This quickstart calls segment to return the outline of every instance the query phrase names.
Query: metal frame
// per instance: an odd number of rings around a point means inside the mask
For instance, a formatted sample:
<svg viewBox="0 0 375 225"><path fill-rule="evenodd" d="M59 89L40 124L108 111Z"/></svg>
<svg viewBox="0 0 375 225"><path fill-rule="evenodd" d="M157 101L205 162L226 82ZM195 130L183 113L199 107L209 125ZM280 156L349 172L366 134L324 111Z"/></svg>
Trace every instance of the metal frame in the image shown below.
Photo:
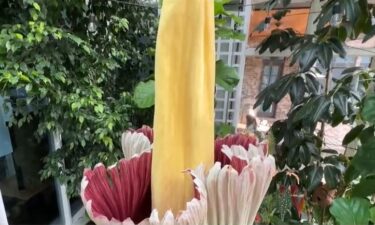
<svg viewBox="0 0 375 225"><path fill-rule="evenodd" d="M239 28L246 36L245 41L228 40L218 39L216 42L216 47L217 59L228 59L223 61L230 66L234 67L238 69L238 73L240 80L238 86L234 88L232 92L225 91L225 95L224 98L219 98L218 93L224 91L224 89L217 86L216 89L217 90L216 97L217 102L223 103L223 107L215 106L215 114L216 112L215 122L231 123L232 125L236 127L239 119L239 114L241 103L242 90L243 78L245 68L246 58L245 53L247 48L248 34L248 28L250 23L251 5L247 6L251 3L251 0L246 0L244 4L248 7L244 7L244 11L232 12L244 18L244 22L243 27ZM223 44L228 45L228 51L222 51ZM234 51L237 49L233 49L239 44L241 45L239 51ZM230 26L234 27L234 23L232 20ZM219 112L221 116L219 119L217 116ZM236 57L238 57L239 61L235 62Z"/></svg>
<svg viewBox="0 0 375 225"><path fill-rule="evenodd" d="M67 195L66 186L65 184L61 184L56 178L55 180L56 196L58 201L58 205L61 222L62 225L71 225L73 224L69 199ZM52 132L49 137L50 143L50 151L57 151L61 148L62 144L62 140L61 136L62 135L57 132Z"/></svg>

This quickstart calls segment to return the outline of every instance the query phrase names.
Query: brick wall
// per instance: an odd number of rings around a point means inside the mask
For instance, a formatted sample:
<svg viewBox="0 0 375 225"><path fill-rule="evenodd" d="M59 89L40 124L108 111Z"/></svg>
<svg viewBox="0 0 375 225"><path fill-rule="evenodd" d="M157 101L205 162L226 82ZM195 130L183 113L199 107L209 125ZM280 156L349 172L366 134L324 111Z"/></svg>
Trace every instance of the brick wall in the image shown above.
<svg viewBox="0 0 375 225"><path fill-rule="evenodd" d="M246 122L246 116L250 109L252 109L256 101L256 96L259 94L263 69L263 58L258 56L246 57L246 61L244 77L242 91L241 103L240 118L240 123L245 124ZM286 118L288 112L290 108L290 100L288 96L280 101L276 106L276 110L275 117L258 117L263 120L267 120L270 122L277 120ZM284 59L282 75L288 74L297 70L297 67L295 66L290 67L288 61ZM254 110L257 111L257 109Z"/></svg>

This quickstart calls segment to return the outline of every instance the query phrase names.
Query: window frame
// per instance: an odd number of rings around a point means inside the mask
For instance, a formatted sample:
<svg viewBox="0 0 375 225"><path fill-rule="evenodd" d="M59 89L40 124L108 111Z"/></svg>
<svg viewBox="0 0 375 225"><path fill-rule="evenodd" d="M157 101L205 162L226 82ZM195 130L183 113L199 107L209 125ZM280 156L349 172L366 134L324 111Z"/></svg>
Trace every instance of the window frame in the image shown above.
<svg viewBox="0 0 375 225"><path fill-rule="evenodd" d="M259 88L258 86L259 94L262 90L263 78L265 70L265 67L268 66L272 67L273 66L277 66L280 68L279 69L275 82L280 79L284 70L285 59L281 58L272 58L274 57L266 59L268 58L262 60L262 66L261 75L259 81ZM271 106L272 108L271 112L267 112L263 111L262 106L259 106L257 111L257 115L258 117L271 118L275 118L277 109L277 104L273 103ZM269 84L265 87L267 87L272 84Z"/></svg>

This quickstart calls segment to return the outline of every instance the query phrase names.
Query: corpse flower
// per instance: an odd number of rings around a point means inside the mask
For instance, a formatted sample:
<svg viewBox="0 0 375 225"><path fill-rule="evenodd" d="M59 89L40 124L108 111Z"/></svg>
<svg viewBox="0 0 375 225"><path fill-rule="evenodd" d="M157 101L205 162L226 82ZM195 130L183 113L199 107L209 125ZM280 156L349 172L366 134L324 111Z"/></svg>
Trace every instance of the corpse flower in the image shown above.
<svg viewBox="0 0 375 225"><path fill-rule="evenodd" d="M247 225L252 224L270 181L275 172L275 164L272 156L268 156L266 144L257 145L255 137L239 135L229 136L214 143L214 104L215 82L215 45L214 0L163 0L157 40L155 63L155 111L153 129L146 127L124 133L121 140L124 158L114 165L107 168L100 164L93 168L85 170L82 182L81 197L90 218L98 225Z"/></svg>
<svg viewBox="0 0 375 225"><path fill-rule="evenodd" d="M186 203L186 210L182 211L176 219L171 211L167 211L164 216L159 220L158 210L151 210L151 161L152 155L149 147L144 143L150 143L153 138L144 131L152 131L151 128L145 126L141 129L136 131L127 131L122 136L123 149L125 156L119 163L108 168L101 164L96 165L95 168L85 170L81 186L81 197L89 216L93 222L98 225L163 225L176 224L201 225L205 224L207 211L207 197L206 190L202 181L196 177L203 177L203 167L199 167L194 171L186 171L192 178L192 187L195 191L195 196L190 202ZM145 150L140 150L142 145ZM128 158L128 154L133 156Z"/></svg>
<svg viewBox="0 0 375 225"><path fill-rule="evenodd" d="M149 146L145 145L144 150L135 147L143 146L142 143L151 143L151 137L146 136L145 130L152 131L152 129L144 126L142 130L124 132L122 138L123 152L134 156L127 158L127 156L116 165L106 168L102 164L98 164L94 169L85 171L82 183L82 191L81 196L89 216L98 225L168 224L211 225L244 225L253 224L256 214L265 195L275 171L275 165L274 158L265 152L265 142L256 146L249 143L245 149L243 141L248 138L252 140L253 137L241 134L231 135L215 141L215 146L222 145L221 153L226 157L224 161L217 161L213 167L206 174L202 165L193 171L186 172L192 177L192 187L195 191L195 196L190 202L186 203L186 210L180 212L176 218L171 211L167 211L160 221L157 209L151 210L151 162L152 154Z"/></svg>

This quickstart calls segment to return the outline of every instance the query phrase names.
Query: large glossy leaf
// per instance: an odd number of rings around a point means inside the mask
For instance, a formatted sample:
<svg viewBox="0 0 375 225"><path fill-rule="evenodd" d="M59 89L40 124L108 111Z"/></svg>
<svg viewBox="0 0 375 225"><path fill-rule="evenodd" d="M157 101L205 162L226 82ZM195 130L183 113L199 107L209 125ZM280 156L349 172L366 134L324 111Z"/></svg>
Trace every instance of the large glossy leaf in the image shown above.
<svg viewBox="0 0 375 225"><path fill-rule="evenodd" d="M316 165L312 165L307 167L304 169L304 179L307 189L307 190L310 194L316 187L318 187L322 180L323 176L323 168L320 166Z"/></svg>
<svg viewBox="0 0 375 225"><path fill-rule="evenodd" d="M343 145L346 145L350 143L355 139L358 137L361 132L365 127L365 126L366 125L362 124L360 125L359 125L354 128L348 133L346 135L343 140Z"/></svg>
<svg viewBox="0 0 375 225"><path fill-rule="evenodd" d="M333 54L332 50L328 44L323 43L318 47L317 56L318 54L318 59L319 63L323 66L324 69L328 69L330 67L333 55Z"/></svg>
<svg viewBox="0 0 375 225"><path fill-rule="evenodd" d="M339 39L335 38L331 38L327 41L329 41L331 49L338 54L341 58L345 58L346 54L346 52L341 41Z"/></svg>
<svg viewBox="0 0 375 225"><path fill-rule="evenodd" d="M373 208L370 208L370 218L373 223L375 223L375 207L371 207Z"/></svg>
<svg viewBox="0 0 375 225"><path fill-rule="evenodd" d="M302 72L307 72L315 63L318 58L319 50L320 50L318 45L310 45L310 47L308 47L301 49L301 53L293 56L298 58L300 68Z"/></svg>
<svg viewBox="0 0 375 225"><path fill-rule="evenodd" d="M258 107L258 106L262 105L264 110L267 110L272 104L273 103L278 103L288 92L290 88L290 86L294 80L295 76L295 74L289 74L284 76L274 83L267 87L262 91L258 94L256 103L254 104L254 108Z"/></svg>
<svg viewBox="0 0 375 225"><path fill-rule="evenodd" d="M357 198L347 199L343 198L335 199L330 209L330 212L338 223L341 225L364 225L369 223L370 217L370 209L369 211L370 204L367 199Z"/></svg>
<svg viewBox="0 0 375 225"><path fill-rule="evenodd" d="M375 95L371 95L367 97L366 98L364 102L364 106L361 113L363 117L363 119L367 121L373 123L371 124L375 124Z"/></svg>
<svg viewBox="0 0 375 225"><path fill-rule="evenodd" d="M367 197L375 193L375 178L373 177L369 177L371 178L363 178L361 179L359 184L356 184L353 188L352 192L352 196L361 197Z"/></svg>
<svg viewBox="0 0 375 225"><path fill-rule="evenodd" d="M372 174L375 173L375 138L372 138L361 144L363 145L360 148L357 153L354 157L352 161L352 163L355 167L357 170L361 171L362 175Z"/></svg>
<svg viewBox="0 0 375 225"><path fill-rule="evenodd" d="M152 80L145 82L141 82L136 86L133 99L139 108L148 108L154 105L155 97L155 82Z"/></svg>
<svg viewBox="0 0 375 225"><path fill-rule="evenodd" d="M341 91L339 92L337 92L333 97L333 103L335 107L341 116L345 117L348 113L348 98L351 96L349 96L345 93Z"/></svg>
<svg viewBox="0 0 375 225"><path fill-rule="evenodd" d="M360 171L356 170L356 169L351 163L347 168L344 175L344 179L346 183L349 183L355 179L360 176Z"/></svg>
<svg viewBox="0 0 375 225"><path fill-rule="evenodd" d="M290 93L291 100L294 106L298 104L303 100L305 92L305 85L304 81L302 77L297 77L293 83L292 84L290 88L289 95Z"/></svg>
<svg viewBox="0 0 375 225"><path fill-rule="evenodd" d="M216 63L216 84L222 87L226 90L228 91L232 91L234 87L236 87L237 86L239 82L239 78L235 68L229 66L225 64L222 60L218 60Z"/></svg>
<svg viewBox="0 0 375 225"><path fill-rule="evenodd" d="M294 123L301 120L305 120L306 123L310 122L311 123L315 123L320 120L325 113L327 113L330 102L325 96L317 96L313 98L308 102L298 111L293 119Z"/></svg>
<svg viewBox="0 0 375 225"><path fill-rule="evenodd" d="M374 126L369 126L371 127L368 127L362 130L362 131L359 136L360 141L363 143L364 143L373 138L374 138L375 132L374 134L375 130Z"/></svg>
<svg viewBox="0 0 375 225"><path fill-rule="evenodd" d="M297 34L292 28L289 28L285 29L276 29L272 30L271 35L270 35L266 38L256 47L260 54L264 53L267 49L268 51L273 52L277 50L282 51L288 48L293 49L295 45L297 45L302 39L302 37L297 35Z"/></svg>
<svg viewBox="0 0 375 225"><path fill-rule="evenodd" d="M326 183L327 184L329 188L336 188L339 182L340 182L341 172L339 169L334 166L330 165L327 165L324 169L324 176Z"/></svg>

